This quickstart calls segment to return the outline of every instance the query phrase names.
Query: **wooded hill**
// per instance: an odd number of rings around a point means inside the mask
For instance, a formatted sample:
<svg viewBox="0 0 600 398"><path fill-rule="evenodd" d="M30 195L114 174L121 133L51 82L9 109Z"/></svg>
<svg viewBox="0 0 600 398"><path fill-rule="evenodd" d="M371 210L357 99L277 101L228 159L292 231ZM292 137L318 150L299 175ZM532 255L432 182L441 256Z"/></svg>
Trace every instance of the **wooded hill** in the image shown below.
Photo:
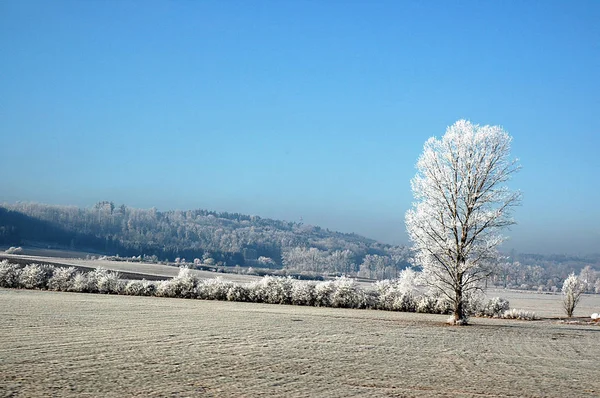
<svg viewBox="0 0 600 398"><path fill-rule="evenodd" d="M30 203L4 204L0 206L0 245L11 246L30 245L88 251L109 255L134 256L156 256L159 260L185 258L190 262L197 258L209 258L229 265L254 266L259 259L267 266L280 267L284 262L285 253L290 253L290 258L310 251L324 258L334 255L345 258L346 266L338 271L358 272L365 259L378 264L373 264L373 272L377 266L385 273L385 268L401 269L407 266L408 250L404 247L388 245L354 234L336 232L306 224L269 219L241 214L203 210L173 211L159 211L155 209L136 209L124 205L116 206L111 202L98 202L93 208L86 208ZM334 271L337 266L327 267L323 259L320 271Z"/></svg>

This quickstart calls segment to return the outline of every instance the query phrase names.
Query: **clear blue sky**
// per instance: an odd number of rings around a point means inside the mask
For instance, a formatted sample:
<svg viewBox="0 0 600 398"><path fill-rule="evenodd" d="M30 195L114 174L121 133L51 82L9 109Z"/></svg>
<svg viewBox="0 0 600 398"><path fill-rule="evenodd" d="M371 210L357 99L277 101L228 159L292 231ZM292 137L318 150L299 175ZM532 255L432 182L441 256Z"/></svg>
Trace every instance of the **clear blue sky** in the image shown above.
<svg viewBox="0 0 600 398"><path fill-rule="evenodd" d="M442 136L446 127L462 117L481 124L500 124L514 136L513 154L522 160L523 170L510 184L524 192L523 206L514 213L519 225L512 228L507 246L523 252L584 253L600 252L600 1L431 2L371 1L21 1L0 1L0 201L31 201L89 206L102 199L137 207L167 209L207 208L304 222L344 231L352 231L388 242L406 243L404 215L412 200L409 182L415 172L414 165L428 136Z"/></svg>

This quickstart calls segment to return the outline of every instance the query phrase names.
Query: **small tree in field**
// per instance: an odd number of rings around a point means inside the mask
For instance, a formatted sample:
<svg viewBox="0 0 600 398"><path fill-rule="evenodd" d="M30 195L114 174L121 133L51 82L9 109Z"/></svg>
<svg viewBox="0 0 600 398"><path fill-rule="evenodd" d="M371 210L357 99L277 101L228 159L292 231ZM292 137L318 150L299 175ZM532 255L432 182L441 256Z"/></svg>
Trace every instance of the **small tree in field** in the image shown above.
<svg viewBox="0 0 600 398"><path fill-rule="evenodd" d="M504 185L519 168L517 161L510 158L511 137L499 126L480 126L461 119L448 128L442 139L431 138L424 144L424 150L417 163L417 173L411 182L413 193L416 201L406 215L407 228L415 253L415 262L423 268L424 283L446 296L453 304L453 324L465 324L467 317L466 300L469 292L480 289L480 284L491 272L489 264L498 257L496 248L504 239L499 233L502 228L515 224L510 215L511 208L520 202L520 193L511 191Z"/></svg>
<svg viewBox="0 0 600 398"><path fill-rule="evenodd" d="M574 273L571 273L564 282L562 288L563 306L568 317L572 317L574 312L575 308L580 300L581 296L585 291L585 283L580 280Z"/></svg>

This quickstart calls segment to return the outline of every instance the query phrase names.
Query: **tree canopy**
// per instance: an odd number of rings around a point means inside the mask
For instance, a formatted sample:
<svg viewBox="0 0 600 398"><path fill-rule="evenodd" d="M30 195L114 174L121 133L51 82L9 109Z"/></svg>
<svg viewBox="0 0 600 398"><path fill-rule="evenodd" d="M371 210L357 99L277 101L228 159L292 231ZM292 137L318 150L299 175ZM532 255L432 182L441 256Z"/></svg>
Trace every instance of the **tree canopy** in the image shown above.
<svg viewBox="0 0 600 398"><path fill-rule="evenodd" d="M518 162L510 157L511 137L500 126L479 126L465 120L460 120L448 128L441 140L433 137L426 141L423 152L417 163L417 173L411 182L413 194L416 201L413 206L406 214L407 229L416 254L415 261L422 267L426 283L451 299L454 304L454 321L464 323L464 293L479 288L479 283L491 273L489 265L497 259L497 248L504 238L500 233L502 229L514 223L510 209L520 202L520 193L511 191L506 184L512 174L519 170Z"/></svg>

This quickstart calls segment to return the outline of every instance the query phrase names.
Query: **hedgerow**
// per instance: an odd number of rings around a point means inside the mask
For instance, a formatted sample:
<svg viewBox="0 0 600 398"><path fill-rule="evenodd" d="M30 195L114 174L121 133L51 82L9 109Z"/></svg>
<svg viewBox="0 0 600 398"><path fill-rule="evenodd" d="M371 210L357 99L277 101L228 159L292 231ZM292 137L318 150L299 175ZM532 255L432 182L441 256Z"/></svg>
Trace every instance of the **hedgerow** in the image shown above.
<svg viewBox="0 0 600 398"><path fill-rule="evenodd" d="M21 266L2 261L0 265L0 287L9 288L44 289L58 291L177 298L282 304L325 307L367 309L442 314L450 314L452 310L451 301L438 293L422 292L415 288L415 273L408 272L401 274L399 279L379 281L372 285L371 289L365 289L359 286L354 279L343 277L328 281L307 281L284 277L266 276L257 281L245 284L226 281L220 278L208 279L201 279L190 269L182 268L176 277L164 281L122 280L117 272L99 268L89 272L81 272L73 267L67 268L36 264ZM465 307L468 315L524 319L528 316L522 312L509 312L509 302L500 298L495 298L485 301L483 295L473 293L465 295Z"/></svg>

